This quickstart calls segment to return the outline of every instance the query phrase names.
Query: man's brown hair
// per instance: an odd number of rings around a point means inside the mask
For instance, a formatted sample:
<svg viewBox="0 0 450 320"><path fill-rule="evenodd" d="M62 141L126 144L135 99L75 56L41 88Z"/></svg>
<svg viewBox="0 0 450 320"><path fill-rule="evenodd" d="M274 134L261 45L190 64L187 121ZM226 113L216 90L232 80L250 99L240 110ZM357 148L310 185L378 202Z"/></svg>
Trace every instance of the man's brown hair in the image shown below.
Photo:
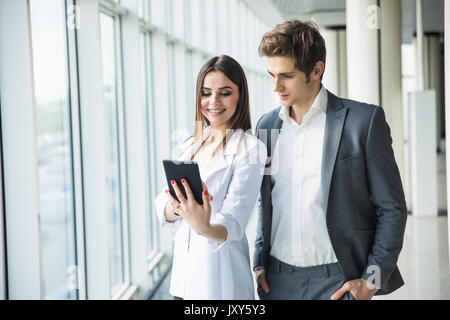
<svg viewBox="0 0 450 320"><path fill-rule="evenodd" d="M291 20L278 25L271 31L265 33L260 43L258 51L260 56L264 56L271 57L276 56L289 57L295 59L295 67L306 74L309 83L310 75L318 61L322 61L325 65L326 57L326 49L325 42L318 29L317 25L312 22L304 22L297 20Z"/></svg>

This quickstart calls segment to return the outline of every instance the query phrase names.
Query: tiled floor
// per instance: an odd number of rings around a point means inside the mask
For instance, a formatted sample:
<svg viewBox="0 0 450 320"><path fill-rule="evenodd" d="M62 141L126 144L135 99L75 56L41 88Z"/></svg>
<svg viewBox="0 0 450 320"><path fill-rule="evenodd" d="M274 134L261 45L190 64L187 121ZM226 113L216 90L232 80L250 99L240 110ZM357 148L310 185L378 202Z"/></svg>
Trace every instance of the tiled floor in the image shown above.
<svg viewBox="0 0 450 320"><path fill-rule="evenodd" d="M173 300L173 295L172 297L169 293L170 282L171 276L171 272L169 272L160 286L156 292L152 297L152 300Z"/></svg>
<svg viewBox="0 0 450 320"><path fill-rule="evenodd" d="M450 299L450 282L449 259L448 236L448 224L447 217L417 217L409 216L405 233L404 242L404 246L399 258L398 265L404 279L405 285L390 295L376 298L389 300L394 299L410 300L411 299L433 299L446 300Z"/></svg>

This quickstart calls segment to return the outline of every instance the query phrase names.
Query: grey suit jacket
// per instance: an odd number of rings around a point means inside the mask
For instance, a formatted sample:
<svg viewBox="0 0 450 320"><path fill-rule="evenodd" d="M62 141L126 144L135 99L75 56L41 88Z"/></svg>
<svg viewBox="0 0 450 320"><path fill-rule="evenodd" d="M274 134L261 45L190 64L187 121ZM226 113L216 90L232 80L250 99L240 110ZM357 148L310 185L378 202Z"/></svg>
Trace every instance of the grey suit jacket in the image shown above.
<svg viewBox="0 0 450 320"><path fill-rule="evenodd" d="M376 281L380 287L377 294L388 294L404 284L396 263L403 244L403 238L407 215L406 205L399 171L395 161L389 127L385 119L384 111L381 107L339 98L328 91L328 99L322 163L322 188L328 232L335 254L347 280L361 278L372 282ZM255 243L254 260L254 267L263 267L268 271L272 220L272 184L270 175L265 174L260 191L257 236ZM257 125L256 134L266 144L268 151L268 163L266 167L270 167L271 154L276 138L264 129L281 129L282 121L279 117L280 107L262 116Z"/></svg>

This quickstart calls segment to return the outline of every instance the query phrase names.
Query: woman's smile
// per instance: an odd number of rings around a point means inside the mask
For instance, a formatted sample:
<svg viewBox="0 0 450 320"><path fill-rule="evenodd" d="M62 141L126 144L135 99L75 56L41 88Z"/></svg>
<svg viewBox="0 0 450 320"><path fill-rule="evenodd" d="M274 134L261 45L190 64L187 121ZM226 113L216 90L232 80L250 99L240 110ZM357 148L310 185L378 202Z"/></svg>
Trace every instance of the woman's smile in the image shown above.
<svg viewBox="0 0 450 320"><path fill-rule="evenodd" d="M218 116L224 113L227 110L224 108L208 108L207 110L209 114L211 114L213 116Z"/></svg>

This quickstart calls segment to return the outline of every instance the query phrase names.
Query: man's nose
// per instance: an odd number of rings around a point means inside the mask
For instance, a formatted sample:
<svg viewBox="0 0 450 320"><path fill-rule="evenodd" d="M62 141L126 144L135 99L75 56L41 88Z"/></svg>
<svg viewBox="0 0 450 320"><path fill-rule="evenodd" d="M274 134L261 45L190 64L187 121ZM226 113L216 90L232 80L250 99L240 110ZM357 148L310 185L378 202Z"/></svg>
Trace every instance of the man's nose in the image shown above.
<svg viewBox="0 0 450 320"><path fill-rule="evenodd" d="M274 91L277 92L282 91L282 84L279 78L274 78L273 82L274 84Z"/></svg>

